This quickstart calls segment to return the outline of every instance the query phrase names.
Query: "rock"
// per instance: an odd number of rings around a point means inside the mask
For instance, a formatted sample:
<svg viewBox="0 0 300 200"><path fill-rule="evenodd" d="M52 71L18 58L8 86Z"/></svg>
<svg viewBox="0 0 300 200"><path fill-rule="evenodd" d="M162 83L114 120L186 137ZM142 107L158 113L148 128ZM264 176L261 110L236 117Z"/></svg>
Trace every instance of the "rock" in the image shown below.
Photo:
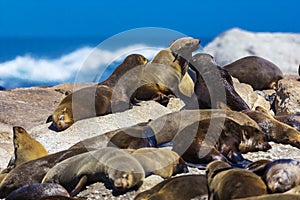
<svg viewBox="0 0 300 200"><path fill-rule="evenodd" d="M284 74L297 74L298 67L300 62L300 34L282 33L254 33L246 31L236 28L234 28L223 33L218 36L210 43L204 47L203 51L209 53L215 57L216 61L219 65L223 66L239 59L246 56L254 55L262 57L272 62L278 66Z"/></svg>
<svg viewBox="0 0 300 200"><path fill-rule="evenodd" d="M299 97L300 85L299 76L291 75L287 75L277 83L277 94L275 104L276 115L294 114L298 112L300 112L300 95Z"/></svg>
<svg viewBox="0 0 300 200"><path fill-rule="evenodd" d="M131 109L124 112L110 114L103 116L86 119L75 122L71 127L65 130L60 132L56 132L50 129L49 128L51 123L40 125L33 128L28 131L31 136L43 144L50 153L56 152L65 149L82 140L91 137L105 133L109 131L124 127L132 126L132 125L143 122L146 122L150 119L155 119L161 116L169 113L175 111L165 107L154 101L147 101L145 102L141 102L139 106L135 106Z"/></svg>
<svg viewBox="0 0 300 200"><path fill-rule="evenodd" d="M255 92L251 86L245 83L239 83L238 79L234 78L233 77L234 87L237 92L241 97L248 105L250 108L254 110L257 106L263 107L265 109L269 111L271 106L269 102L265 100L265 98Z"/></svg>

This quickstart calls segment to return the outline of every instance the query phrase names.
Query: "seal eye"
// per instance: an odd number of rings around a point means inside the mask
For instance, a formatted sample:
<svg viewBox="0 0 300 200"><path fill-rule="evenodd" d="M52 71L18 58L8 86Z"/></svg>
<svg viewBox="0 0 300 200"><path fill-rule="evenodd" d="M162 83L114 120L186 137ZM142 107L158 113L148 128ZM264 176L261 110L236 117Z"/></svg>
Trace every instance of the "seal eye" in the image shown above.
<svg viewBox="0 0 300 200"><path fill-rule="evenodd" d="M62 114L59 118L59 120L63 120L61 121L65 120L64 114L63 116Z"/></svg>

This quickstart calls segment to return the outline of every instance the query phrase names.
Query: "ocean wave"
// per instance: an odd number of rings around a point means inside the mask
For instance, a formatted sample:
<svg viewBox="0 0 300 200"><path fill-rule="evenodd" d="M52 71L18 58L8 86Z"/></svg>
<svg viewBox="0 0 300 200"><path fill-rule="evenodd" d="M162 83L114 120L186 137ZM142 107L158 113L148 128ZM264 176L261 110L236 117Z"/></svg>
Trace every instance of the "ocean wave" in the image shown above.
<svg viewBox="0 0 300 200"><path fill-rule="evenodd" d="M51 59L34 57L30 55L18 56L12 60L0 63L0 86L7 88L25 87L39 85L52 85L67 82L90 82L105 79L114 69L118 64L122 62L127 55L134 53L139 53L150 59L162 48L160 47L152 47L141 44L136 44L114 50L101 49L101 47L85 47L81 48L57 58Z"/></svg>

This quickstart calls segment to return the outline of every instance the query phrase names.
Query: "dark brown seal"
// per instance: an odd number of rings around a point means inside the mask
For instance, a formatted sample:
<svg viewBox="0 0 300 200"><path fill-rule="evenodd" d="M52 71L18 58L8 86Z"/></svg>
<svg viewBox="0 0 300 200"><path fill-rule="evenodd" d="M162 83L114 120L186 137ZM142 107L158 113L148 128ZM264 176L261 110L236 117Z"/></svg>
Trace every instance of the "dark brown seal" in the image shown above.
<svg viewBox="0 0 300 200"><path fill-rule="evenodd" d="M10 171L0 184L0 198L4 198L10 193L14 190L26 185L28 185L36 183L40 183L47 172L50 169L57 163L63 161L63 160L78 154L83 153L88 150L84 148L79 148L77 149L67 150L48 155L34 160L32 160L22 164Z"/></svg>
<svg viewBox="0 0 300 200"><path fill-rule="evenodd" d="M232 110L239 111L246 110L250 109L246 102L244 101L234 89L233 82L229 73L215 63L214 59L211 55L204 53L200 53L195 55L194 55L189 65L196 73L197 80L196 81L194 91L198 102L194 102L190 103L185 107L188 109L194 109L201 108L199 109L216 108L224 108L228 107Z"/></svg>
<svg viewBox="0 0 300 200"><path fill-rule="evenodd" d="M108 147L88 152L69 158L57 164L49 170L41 182L49 182L58 183L65 187L69 191L71 196L75 195L87 184L102 181L111 181L112 185L115 190L125 191L141 184L145 176L143 167L141 165L131 154L117 148Z"/></svg>
<svg viewBox="0 0 300 200"><path fill-rule="evenodd" d="M150 189L140 193L133 199L138 200L146 200L150 199L163 200L178 200L176 199L185 200L189 200L196 197L201 196L207 196L208 192L207 187L207 180L205 176L203 175L184 175L182 176L174 177L163 181Z"/></svg>
<svg viewBox="0 0 300 200"><path fill-rule="evenodd" d="M270 115L265 112L261 112L256 110L248 110L250 111L245 111L244 113L253 119L260 126L262 130L266 135L266 139L269 141L273 141L277 143L288 144L289 144L295 147L300 148L300 133L295 129L286 124L283 123L277 120Z"/></svg>
<svg viewBox="0 0 300 200"><path fill-rule="evenodd" d="M43 197L58 195L66 197L69 197L69 193L65 190L65 188L58 184L52 183L37 183L35 184L27 185L15 190L6 197L6 200L25 200L23 199L30 200L35 200L39 199Z"/></svg>
<svg viewBox="0 0 300 200"><path fill-rule="evenodd" d="M267 164L266 170L263 176L263 178L267 184L268 188L271 193L285 192L300 184L300 162L295 160L289 159L279 159L271 162Z"/></svg>
<svg viewBox="0 0 300 200"><path fill-rule="evenodd" d="M188 161L195 163L210 162L212 158L215 159L220 159L223 157L219 150L231 159L235 160L238 156L237 152L239 151L244 153L252 151L264 150L265 151L272 147L264 140L264 135L257 123L245 114L239 112L233 111L214 109L210 109L206 110L184 110L165 115L149 122L148 126L150 126L154 133L157 144L160 145L167 142L172 142L174 150L181 156L185 151L187 158L189 153L191 159ZM209 155L203 160L199 160L199 153L200 149L205 150ZM213 151L209 153L209 149Z"/></svg>
<svg viewBox="0 0 300 200"><path fill-rule="evenodd" d="M283 78L283 74L279 68L278 66L277 66L273 63L261 57L255 56L249 56L240 59L232 63L225 66L224 67L232 76L237 78L240 82L246 83L251 85L255 91L256 90L273 89L277 81Z"/></svg>
<svg viewBox="0 0 300 200"><path fill-rule="evenodd" d="M222 161L214 161L207 165L207 169L206 169L208 176L208 185L210 193L209 195L214 199L224 200L247 197L256 196L267 194L267 188L265 184L261 178L255 174L247 170L227 167L228 165Z"/></svg>
<svg viewBox="0 0 300 200"><path fill-rule="evenodd" d="M298 131L300 131L300 113L296 113L296 114L289 115L285 115L275 116L274 118L294 128Z"/></svg>

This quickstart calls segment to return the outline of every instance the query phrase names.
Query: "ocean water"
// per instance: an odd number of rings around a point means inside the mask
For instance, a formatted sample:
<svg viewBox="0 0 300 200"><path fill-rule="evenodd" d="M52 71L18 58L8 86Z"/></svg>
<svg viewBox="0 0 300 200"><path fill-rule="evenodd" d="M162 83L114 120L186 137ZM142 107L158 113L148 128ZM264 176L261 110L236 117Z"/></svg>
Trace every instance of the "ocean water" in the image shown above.
<svg viewBox="0 0 300 200"><path fill-rule="evenodd" d="M124 45L118 45L114 42L104 42L107 38L27 38L9 38L0 38L0 89L7 89L19 87L44 86L49 86L69 82L98 82L107 78L112 72L123 60L129 53L139 53L150 59L161 49L166 47L171 41L167 39L162 42L158 41L152 44L145 41L136 42L136 39L131 43L127 41ZM211 39L205 39L201 38L202 46L208 43Z"/></svg>

